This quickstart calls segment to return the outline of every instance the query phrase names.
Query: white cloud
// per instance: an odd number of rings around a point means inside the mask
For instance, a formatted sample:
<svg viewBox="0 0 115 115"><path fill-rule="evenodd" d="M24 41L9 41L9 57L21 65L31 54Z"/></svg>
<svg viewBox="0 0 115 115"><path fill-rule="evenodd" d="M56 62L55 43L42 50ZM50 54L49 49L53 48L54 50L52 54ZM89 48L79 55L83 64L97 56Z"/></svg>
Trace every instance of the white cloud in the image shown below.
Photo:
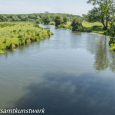
<svg viewBox="0 0 115 115"><path fill-rule="evenodd" d="M69 13L79 15L81 15L85 13L86 14L92 7L91 5L87 5L86 2L88 0L81 0L83 1L75 0L57 0L59 1L51 0L41 0L43 1L39 0L0 0L0 14L17 14L38 13L42 13L46 11L48 11L54 13Z"/></svg>

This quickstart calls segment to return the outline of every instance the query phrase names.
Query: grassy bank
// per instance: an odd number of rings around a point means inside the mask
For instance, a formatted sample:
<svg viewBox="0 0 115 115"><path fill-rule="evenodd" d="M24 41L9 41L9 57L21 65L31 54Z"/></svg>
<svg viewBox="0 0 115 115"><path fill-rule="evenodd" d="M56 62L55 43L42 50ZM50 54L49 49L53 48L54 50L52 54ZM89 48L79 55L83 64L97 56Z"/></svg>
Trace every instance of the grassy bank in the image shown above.
<svg viewBox="0 0 115 115"><path fill-rule="evenodd" d="M71 22L67 22L67 24L62 24L57 27L62 28L63 28L67 29L72 30Z"/></svg>
<svg viewBox="0 0 115 115"><path fill-rule="evenodd" d="M85 22L82 22L83 27L86 28L86 31L97 33L103 34L105 31L104 29L103 31L103 26L100 22L96 22L92 23L84 21ZM71 22L66 23L68 24L62 24L57 27L62 28L63 28L67 29L72 30Z"/></svg>
<svg viewBox="0 0 115 115"><path fill-rule="evenodd" d="M104 34L105 30L103 30L103 26L100 22L96 22L92 23L84 21L84 22L81 24L92 32L97 33Z"/></svg>
<svg viewBox="0 0 115 115"><path fill-rule="evenodd" d="M0 53L4 53L7 49L12 49L18 47L18 46L33 42L34 41L39 41L47 38L51 36L52 35L54 34L48 30L42 28L35 24L31 22L3 22L5 23L0 23Z"/></svg>

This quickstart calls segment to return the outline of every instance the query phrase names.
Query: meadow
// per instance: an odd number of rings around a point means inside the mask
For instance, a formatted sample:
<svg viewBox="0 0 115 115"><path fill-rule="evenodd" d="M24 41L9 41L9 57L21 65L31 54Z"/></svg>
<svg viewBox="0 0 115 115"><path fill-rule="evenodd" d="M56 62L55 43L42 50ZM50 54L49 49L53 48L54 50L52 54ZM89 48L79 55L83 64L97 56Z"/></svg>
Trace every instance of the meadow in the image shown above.
<svg viewBox="0 0 115 115"><path fill-rule="evenodd" d="M40 27L36 24L32 22L3 22L1 23L0 24L0 53L2 53L6 52L7 49L13 49L21 45L24 45L35 41L39 41L47 38L51 36L52 35L54 34L48 30L44 29Z"/></svg>
<svg viewBox="0 0 115 115"><path fill-rule="evenodd" d="M83 23L82 21L82 25L88 29L89 29L93 32L96 33L105 34L103 33L107 30L103 30L103 26L102 23L98 22L92 22L94 23L84 21Z"/></svg>
<svg viewBox="0 0 115 115"><path fill-rule="evenodd" d="M91 32L103 34L105 31L104 29L103 31L103 25L99 22L92 22L94 23L83 21L82 24L85 29L86 27L86 32ZM67 22L67 24L62 24L57 27L62 28L70 29L71 30L72 29L71 22Z"/></svg>

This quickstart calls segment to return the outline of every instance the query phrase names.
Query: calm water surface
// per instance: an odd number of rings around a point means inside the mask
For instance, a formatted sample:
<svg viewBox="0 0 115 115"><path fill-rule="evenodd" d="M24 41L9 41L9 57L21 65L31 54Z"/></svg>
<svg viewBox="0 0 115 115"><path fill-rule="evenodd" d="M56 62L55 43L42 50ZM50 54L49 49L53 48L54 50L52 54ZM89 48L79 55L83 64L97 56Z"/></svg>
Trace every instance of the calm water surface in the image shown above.
<svg viewBox="0 0 115 115"><path fill-rule="evenodd" d="M31 45L22 46L14 51L11 51L4 54L0 55L0 108L6 108L11 109L9 108L28 109L38 109L45 108L46 115L115 115L115 53L110 52L108 44L109 38L99 34L91 33L81 33L71 32L70 30L58 29L51 25L40 25L41 27L49 29L55 34L51 37L43 41L29 44Z"/></svg>

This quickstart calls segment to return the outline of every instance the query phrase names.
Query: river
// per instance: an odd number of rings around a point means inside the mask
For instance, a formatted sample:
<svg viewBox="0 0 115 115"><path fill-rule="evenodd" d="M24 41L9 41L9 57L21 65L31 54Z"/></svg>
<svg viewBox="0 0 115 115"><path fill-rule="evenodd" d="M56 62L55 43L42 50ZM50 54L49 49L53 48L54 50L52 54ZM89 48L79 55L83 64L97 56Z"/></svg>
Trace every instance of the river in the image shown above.
<svg viewBox="0 0 115 115"><path fill-rule="evenodd" d="M22 46L12 51L0 55L0 109L9 109L13 108L24 109L39 109L44 108L46 115L115 115L115 53L110 52L108 42L110 37L106 37L100 34L92 33L83 33L73 32L70 30L59 29L52 25L44 25L40 24L41 27L49 29L55 34L48 39L38 42L32 43L29 45Z"/></svg>

